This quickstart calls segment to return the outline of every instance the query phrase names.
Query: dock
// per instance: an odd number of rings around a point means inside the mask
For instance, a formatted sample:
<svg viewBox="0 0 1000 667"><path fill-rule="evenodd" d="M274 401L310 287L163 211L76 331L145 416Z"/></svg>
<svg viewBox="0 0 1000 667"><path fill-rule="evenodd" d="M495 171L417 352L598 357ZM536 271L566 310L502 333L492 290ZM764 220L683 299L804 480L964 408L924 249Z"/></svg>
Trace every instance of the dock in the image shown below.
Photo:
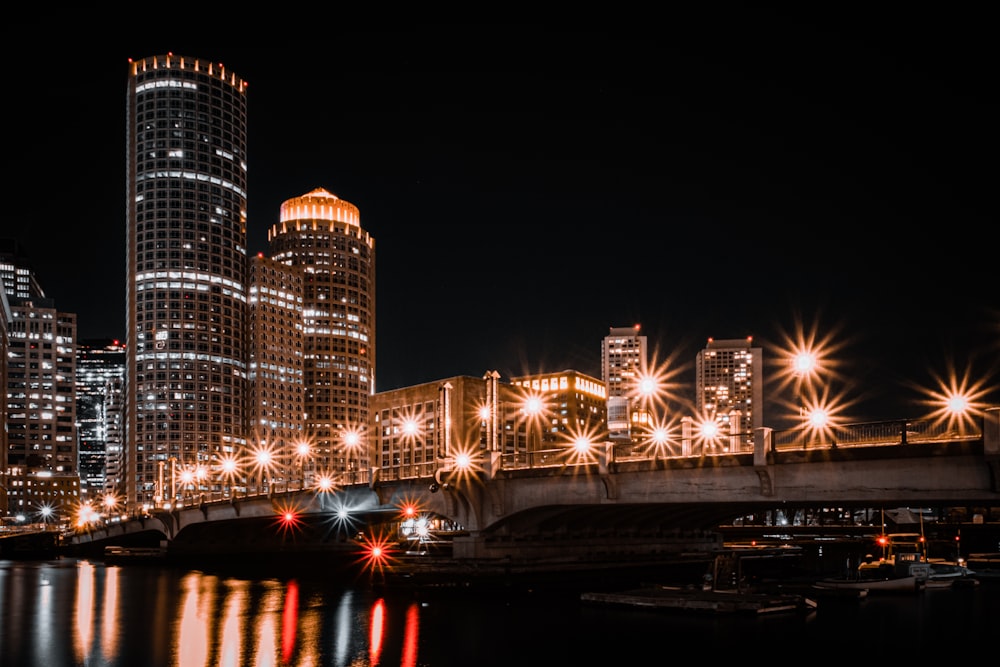
<svg viewBox="0 0 1000 667"><path fill-rule="evenodd" d="M743 614L765 614L783 612L807 612L816 608L816 601L803 595L780 593L776 594L707 590L691 587L647 586L640 588L616 592L586 592L581 594L581 600L586 602L651 609L690 611L718 614L738 613Z"/></svg>

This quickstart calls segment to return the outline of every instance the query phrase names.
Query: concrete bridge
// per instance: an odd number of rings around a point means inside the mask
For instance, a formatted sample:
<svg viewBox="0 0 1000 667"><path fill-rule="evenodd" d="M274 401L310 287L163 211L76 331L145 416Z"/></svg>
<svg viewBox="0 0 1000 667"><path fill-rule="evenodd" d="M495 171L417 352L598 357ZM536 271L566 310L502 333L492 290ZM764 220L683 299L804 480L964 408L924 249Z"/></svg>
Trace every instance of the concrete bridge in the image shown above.
<svg viewBox="0 0 1000 667"><path fill-rule="evenodd" d="M153 513L124 522L91 527L68 538L71 546L83 549L153 537L167 540L172 553L241 554L275 552L357 553L359 535L369 538L379 530L398 529L403 507L414 507L422 516L433 516L459 528L452 547L455 558L479 559L553 557L574 549L624 548L635 553L683 549L734 517L780 510L785 513L812 508L963 507L1000 515L1000 409L991 409L980 427L967 433L929 423L905 421L860 425L818 442L802 434L761 429L751 452L691 447L674 456L650 456L606 443L583 455L566 450L533 453L531 460L517 464L496 452L485 452L480 461L441 460L418 469L373 469L366 479L327 493L310 490L231 499Z"/></svg>

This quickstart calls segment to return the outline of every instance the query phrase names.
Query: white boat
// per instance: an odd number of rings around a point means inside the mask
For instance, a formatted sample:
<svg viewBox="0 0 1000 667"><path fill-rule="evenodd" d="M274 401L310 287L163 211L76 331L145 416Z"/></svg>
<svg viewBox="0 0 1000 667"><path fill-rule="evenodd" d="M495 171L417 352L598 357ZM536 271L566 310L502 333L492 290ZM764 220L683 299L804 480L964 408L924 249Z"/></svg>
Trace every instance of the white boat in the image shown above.
<svg viewBox="0 0 1000 667"><path fill-rule="evenodd" d="M927 583L927 579L921 579L911 574L903 576L879 577L853 577L821 579L813 584L814 588L821 590L842 590L865 591L864 595L880 593L916 593L923 590Z"/></svg>

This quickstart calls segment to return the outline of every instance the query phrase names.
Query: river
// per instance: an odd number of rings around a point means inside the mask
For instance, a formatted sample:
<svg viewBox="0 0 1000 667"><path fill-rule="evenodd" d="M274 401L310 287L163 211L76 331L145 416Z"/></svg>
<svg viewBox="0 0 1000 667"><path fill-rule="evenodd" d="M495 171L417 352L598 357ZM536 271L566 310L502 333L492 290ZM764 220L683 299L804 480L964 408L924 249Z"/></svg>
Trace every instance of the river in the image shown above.
<svg viewBox="0 0 1000 667"><path fill-rule="evenodd" d="M614 607L581 601L576 593L522 590L487 594L471 591L386 591L361 580L310 572L275 575L217 572L158 565L106 565L102 562L66 557L48 561L0 560L0 664L4 667L131 667L398 666L402 667L695 664L737 659L774 663L816 661L859 665L878 660L907 661L940 658L959 664L996 664L1000 618L1000 580L990 579L973 588L868 597L862 601L821 604L815 611L758 615L706 615L688 612Z"/></svg>

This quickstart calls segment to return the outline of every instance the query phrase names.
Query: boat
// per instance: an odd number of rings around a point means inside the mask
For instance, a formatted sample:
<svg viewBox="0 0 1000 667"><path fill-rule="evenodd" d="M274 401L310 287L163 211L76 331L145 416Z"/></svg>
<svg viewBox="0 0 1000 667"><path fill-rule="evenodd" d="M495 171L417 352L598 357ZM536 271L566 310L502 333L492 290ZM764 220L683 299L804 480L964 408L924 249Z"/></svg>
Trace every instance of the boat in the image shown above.
<svg viewBox="0 0 1000 667"><path fill-rule="evenodd" d="M679 587L660 585L650 585L645 587L615 592L582 592L580 599L586 602L651 609L672 610L696 613L727 614L767 614L783 612L810 612L816 608L815 600L799 594L773 594L753 592L707 590L699 587Z"/></svg>
<svg viewBox="0 0 1000 667"><path fill-rule="evenodd" d="M918 592L926 588L932 572L931 566L924 556L922 548L922 537L916 533L899 533L881 537L879 541L886 553L877 560L869 553L855 571L844 577L821 579L814 583L814 587L820 590L867 590L870 594L887 593L911 593Z"/></svg>
<svg viewBox="0 0 1000 667"><path fill-rule="evenodd" d="M814 589L821 591L839 590L844 591L865 591L860 597L871 594L888 593L914 593L923 590L926 585L926 579L911 574L899 576L894 575L878 576L868 574L863 576L836 578L826 578L818 580L813 584Z"/></svg>
<svg viewBox="0 0 1000 667"><path fill-rule="evenodd" d="M969 568L964 560L952 561L938 558L928 559L926 552L926 544L922 533L891 533L878 539L886 553L877 561L869 554L859 566L859 573L892 572L899 574L906 572L925 579L925 586L930 589L943 589L967 585L975 585L979 581L974 579L975 571Z"/></svg>
<svg viewBox="0 0 1000 667"><path fill-rule="evenodd" d="M103 559L106 564L131 564L148 563L153 564L166 562L167 552L166 547L130 547L114 545L105 546L103 554Z"/></svg>

